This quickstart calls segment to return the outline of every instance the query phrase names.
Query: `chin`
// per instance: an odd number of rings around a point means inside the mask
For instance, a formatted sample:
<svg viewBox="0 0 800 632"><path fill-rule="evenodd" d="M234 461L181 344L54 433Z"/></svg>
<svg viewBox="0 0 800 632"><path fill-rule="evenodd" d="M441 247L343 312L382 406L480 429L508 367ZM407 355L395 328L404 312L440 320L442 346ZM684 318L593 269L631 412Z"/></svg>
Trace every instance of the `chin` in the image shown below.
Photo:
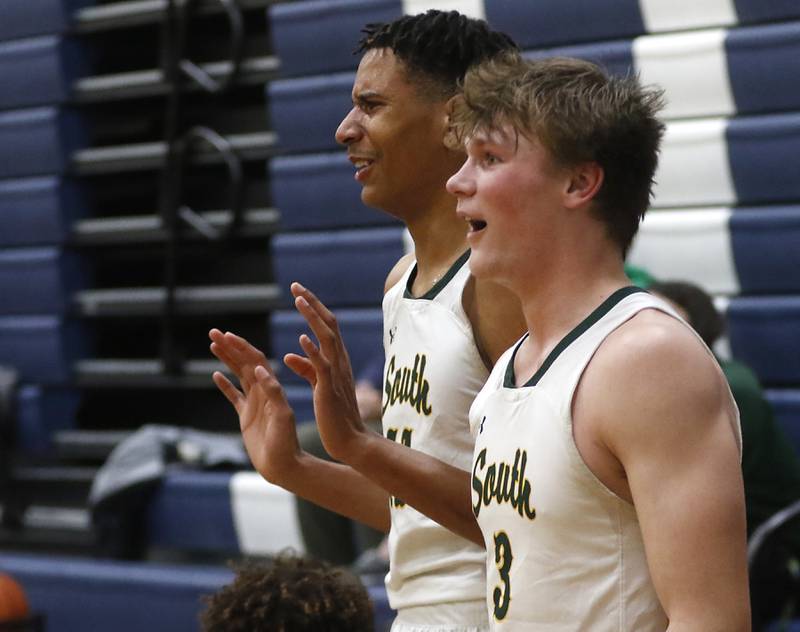
<svg viewBox="0 0 800 632"><path fill-rule="evenodd" d="M492 266L488 264L484 257L483 257L473 249L468 260L468 265L471 273L475 278L491 280L492 274Z"/></svg>

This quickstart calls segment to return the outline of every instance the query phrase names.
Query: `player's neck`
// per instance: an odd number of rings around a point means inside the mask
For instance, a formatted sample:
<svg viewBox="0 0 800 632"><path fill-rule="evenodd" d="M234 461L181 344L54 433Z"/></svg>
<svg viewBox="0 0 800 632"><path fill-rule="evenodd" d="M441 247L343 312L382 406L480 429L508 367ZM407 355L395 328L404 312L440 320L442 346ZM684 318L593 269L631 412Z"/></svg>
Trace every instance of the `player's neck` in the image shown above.
<svg viewBox="0 0 800 632"><path fill-rule="evenodd" d="M466 223L455 215L455 200L449 196L441 202L428 208L408 220L407 225L414 242L419 279L432 278L446 271L467 249L466 235L467 229Z"/></svg>
<svg viewBox="0 0 800 632"><path fill-rule="evenodd" d="M608 297L620 288L631 284L625 274L621 258L613 252L590 259L583 259L579 256L570 263L563 261L555 268L547 269L546 265L526 280L525 286L513 289L520 297L526 323L531 336L531 345L544 351L555 345Z"/></svg>

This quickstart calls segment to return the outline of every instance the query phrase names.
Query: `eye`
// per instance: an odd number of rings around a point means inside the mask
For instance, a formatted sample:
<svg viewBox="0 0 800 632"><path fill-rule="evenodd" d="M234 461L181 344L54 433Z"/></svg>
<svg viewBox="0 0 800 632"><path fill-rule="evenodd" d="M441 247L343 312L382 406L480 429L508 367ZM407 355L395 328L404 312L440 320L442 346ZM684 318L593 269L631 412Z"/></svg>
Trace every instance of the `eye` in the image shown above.
<svg viewBox="0 0 800 632"><path fill-rule="evenodd" d="M365 113L369 114L373 112L378 108L380 104L374 101L363 100L359 104L359 108Z"/></svg>
<svg viewBox="0 0 800 632"><path fill-rule="evenodd" d="M491 166L501 163L501 159L494 154L490 152L485 152L483 156L482 162L487 166Z"/></svg>

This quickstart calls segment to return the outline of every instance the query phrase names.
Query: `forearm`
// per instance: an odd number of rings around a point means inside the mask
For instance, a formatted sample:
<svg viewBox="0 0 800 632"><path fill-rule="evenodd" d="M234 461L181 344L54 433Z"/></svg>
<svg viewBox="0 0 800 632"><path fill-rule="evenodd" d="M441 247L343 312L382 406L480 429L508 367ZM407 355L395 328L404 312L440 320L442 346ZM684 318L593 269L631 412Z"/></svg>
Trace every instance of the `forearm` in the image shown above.
<svg viewBox="0 0 800 632"><path fill-rule="evenodd" d="M685 616L678 619L670 619L666 632L750 632L751 626L749 608L733 608L729 610L718 610L714 612L709 611L692 616Z"/></svg>
<svg viewBox="0 0 800 632"><path fill-rule="evenodd" d="M472 512L470 492L470 473L443 462L422 452L407 447L373 433L361 433L356 444L345 460L356 470L394 496L455 533L484 547L484 539Z"/></svg>
<svg viewBox="0 0 800 632"><path fill-rule="evenodd" d="M390 526L389 497L386 491L349 466L325 460L303 453L298 457L298 461L290 476L286 476L279 482L280 486L302 498L327 509L367 525L379 531L388 532Z"/></svg>

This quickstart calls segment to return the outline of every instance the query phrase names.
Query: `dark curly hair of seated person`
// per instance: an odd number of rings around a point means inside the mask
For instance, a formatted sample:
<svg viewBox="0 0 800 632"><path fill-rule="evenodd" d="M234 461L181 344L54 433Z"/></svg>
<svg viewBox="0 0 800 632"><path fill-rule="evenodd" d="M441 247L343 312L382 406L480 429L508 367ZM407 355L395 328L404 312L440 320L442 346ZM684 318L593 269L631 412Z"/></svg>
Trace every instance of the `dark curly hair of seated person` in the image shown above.
<svg viewBox="0 0 800 632"><path fill-rule="evenodd" d="M374 621L372 604L365 588L357 577L345 569L333 566L325 562L302 558L289 553L283 553L273 558L245 561L235 566L236 575L232 583L203 599L207 607L201 615L202 631L207 632L296 632L307 631L330 632L374 632Z"/></svg>

